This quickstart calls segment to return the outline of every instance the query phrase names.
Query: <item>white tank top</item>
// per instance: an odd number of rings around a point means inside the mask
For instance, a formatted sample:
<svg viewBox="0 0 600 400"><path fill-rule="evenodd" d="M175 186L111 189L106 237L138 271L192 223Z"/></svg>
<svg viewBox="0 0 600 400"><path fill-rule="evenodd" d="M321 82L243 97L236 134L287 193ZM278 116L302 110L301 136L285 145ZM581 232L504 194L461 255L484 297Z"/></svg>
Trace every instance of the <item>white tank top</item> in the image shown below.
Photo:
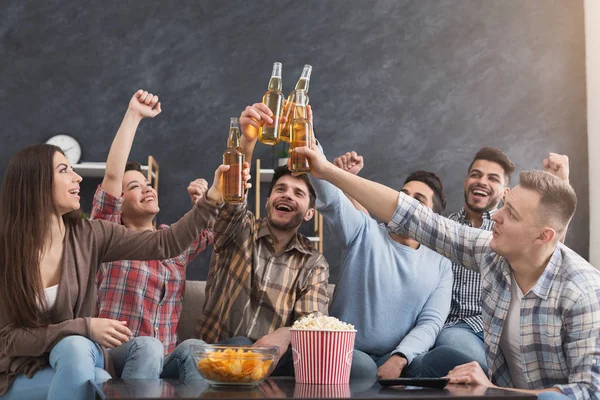
<svg viewBox="0 0 600 400"><path fill-rule="evenodd" d="M48 310L52 308L56 301L58 290L59 284L52 286L44 289L46 301L45 307L47 311Z"/></svg>

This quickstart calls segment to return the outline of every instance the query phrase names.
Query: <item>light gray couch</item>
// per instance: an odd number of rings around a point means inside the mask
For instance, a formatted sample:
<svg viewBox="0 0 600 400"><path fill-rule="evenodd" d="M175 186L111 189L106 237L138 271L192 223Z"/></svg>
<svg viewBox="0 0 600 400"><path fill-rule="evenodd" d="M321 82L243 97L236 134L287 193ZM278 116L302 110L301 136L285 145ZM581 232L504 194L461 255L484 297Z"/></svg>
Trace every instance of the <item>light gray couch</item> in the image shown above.
<svg viewBox="0 0 600 400"><path fill-rule="evenodd" d="M186 285L183 306L178 329L178 337L180 342L192 337L205 300L205 291L206 281L193 281L187 280ZM331 298L335 285L329 283L328 288L329 297Z"/></svg>

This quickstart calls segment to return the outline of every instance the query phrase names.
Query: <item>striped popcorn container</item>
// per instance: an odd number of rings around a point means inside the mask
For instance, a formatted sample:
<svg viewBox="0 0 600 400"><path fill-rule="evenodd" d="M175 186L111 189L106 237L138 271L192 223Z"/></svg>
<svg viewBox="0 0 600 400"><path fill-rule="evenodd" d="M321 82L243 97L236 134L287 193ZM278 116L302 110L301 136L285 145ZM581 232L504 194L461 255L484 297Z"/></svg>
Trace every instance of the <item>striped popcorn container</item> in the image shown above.
<svg viewBox="0 0 600 400"><path fill-rule="evenodd" d="M322 398L320 399L329 398L351 398L351 393L349 384L329 385L319 385L296 383L294 387L294 398Z"/></svg>
<svg viewBox="0 0 600 400"><path fill-rule="evenodd" d="M291 341L296 382L310 384L348 384L350 375L356 330L321 330L297 329L291 328Z"/></svg>

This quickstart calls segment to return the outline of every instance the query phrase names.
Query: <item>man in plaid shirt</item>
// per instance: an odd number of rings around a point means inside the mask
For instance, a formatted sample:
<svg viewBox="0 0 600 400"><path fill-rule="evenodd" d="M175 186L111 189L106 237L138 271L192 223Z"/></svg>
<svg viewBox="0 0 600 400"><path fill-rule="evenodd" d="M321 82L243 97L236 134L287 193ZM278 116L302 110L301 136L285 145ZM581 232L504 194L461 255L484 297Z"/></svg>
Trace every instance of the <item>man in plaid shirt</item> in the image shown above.
<svg viewBox="0 0 600 400"><path fill-rule="evenodd" d="M387 222L391 232L407 235L469 269L480 270L482 277L482 304L486 353L489 369L487 377L477 362L460 365L447 374L452 383L467 383L536 394L541 399L563 398L584 399L600 399L600 272L574 252L559 242L575 212L577 200L575 192L567 182L545 171L521 172L519 184L505 196L504 207L494 214L495 227L492 232L471 228L437 215L408 196L341 170L330 163L316 150L303 147L294 150L310 159L313 176L329 181L354 198L378 218ZM549 160L544 166L550 170L560 169Z"/></svg>
<svg viewBox="0 0 600 400"><path fill-rule="evenodd" d="M135 379L181 378L185 380L201 379L190 353L190 346L201 342L195 339L185 341L177 347L177 332L184 296L186 267L195 257L212 243L213 235L211 229L206 229L184 253L172 259L147 261L125 260L101 264L97 274L98 298L96 316L125 322L134 335L134 339L110 351L117 374L122 378ZM159 210L157 193L143 174L138 163L126 163L139 122L145 117L153 118L161 112L161 106L157 97L140 89L132 98L122 123L116 135L108 156L105 177L94 195L91 219L101 219L123 225L132 230L154 230L153 221ZM207 189L205 180L196 180L189 185L188 190L193 202L198 201ZM133 353L143 353L145 357L134 356Z"/></svg>
<svg viewBox="0 0 600 400"><path fill-rule="evenodd" d="M291 339L289 330L294 321L303 316L317 312L328 314L327 282L329 274L328 264L323 255L318 252L306 237L298 232L299 227L314 216L315 193L306 174L294 178L285 166L276 169L268 193L265 218L257 219L247 208L247 204L224 204L214 227L214 250L206 286L206 300L195 334L208 343L212 343L279 346L278 363L273 375L294 375L290 345ZM240 118L243 135L241 145L249 163L256 141L256 131L262 122L272 123L272 113L266 105L259 103L245 109ZM211 194L214 186L209 191L210 196L219 197Z"/></svg>

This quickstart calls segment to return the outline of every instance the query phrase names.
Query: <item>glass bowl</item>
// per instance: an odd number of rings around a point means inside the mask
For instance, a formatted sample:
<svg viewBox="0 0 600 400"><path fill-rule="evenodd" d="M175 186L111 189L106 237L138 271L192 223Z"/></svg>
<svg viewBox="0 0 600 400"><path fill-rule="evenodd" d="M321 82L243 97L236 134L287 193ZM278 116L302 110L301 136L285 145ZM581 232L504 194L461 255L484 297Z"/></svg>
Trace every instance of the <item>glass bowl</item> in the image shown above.
<svg viewBox="0 0 600 400"><path fill-rule="evenodd" d="M190 347L196 366L200 374L209 384L217 386L225 385L254 386L259 384L272 373L275 367L275 360L278 350L277 346L246 346L224 345L214 345L205 344Z"/></svg>

